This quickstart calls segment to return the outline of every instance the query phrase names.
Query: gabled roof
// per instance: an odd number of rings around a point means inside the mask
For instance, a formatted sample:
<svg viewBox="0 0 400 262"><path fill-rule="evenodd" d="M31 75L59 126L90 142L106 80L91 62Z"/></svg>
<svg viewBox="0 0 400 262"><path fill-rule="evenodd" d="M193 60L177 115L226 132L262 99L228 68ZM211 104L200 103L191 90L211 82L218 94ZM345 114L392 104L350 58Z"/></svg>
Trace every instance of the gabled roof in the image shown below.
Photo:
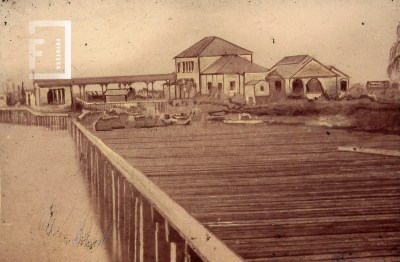
<svg viewBox="0 0 400 262"><path fill-rule="evenodd" d="M283 78L276 70L276 68L273 68L273 69L269 71L266 77L266 79L279 79Z"/></svg>
<svg viewBox="0 0 400 262"><path fill-rule="evenodd" d="M202 57L216 56L227 55L251 55L252 52L236 45L218 37L213 36L211 37L207 37L203 39L197 43L193 45L175 57L176 58Z"/></svg>
<svg viewBox="0 0 400 262"><path fill-rule="evenodd" d="M128 94L130 90L131 89L107 89L105 93L103 94L106 96L124 96Z"/></svg>
<svg viewBox="0 0 400 262"><path fill-rule="evenodd" d="M337 74L341 75L345 77L350 78L348 75L339 70L333 66L326 66L329 70Z"/></svg>
<svg viewBox="0 0 400 262"><path fill-rule="evenodd" d="M274 70L285 79L291 78L296 75L298 77L333 77L338 76L312 57L307 55L298 55L296 56L291 56L285 57L275 65L272 69ZM310 62L314 61L314 65L311 65ZM300 73L301 70L305 71Z"/></svg>
<svg viewBox="0 0 400 262"><path fill-rule="evenodd" d="M246 59L236 55L229 55L227 56L223 56L208 67L202 71L202 74L234 74L253 73L257 73L268 72L268 69L258 65Z"/></svg>

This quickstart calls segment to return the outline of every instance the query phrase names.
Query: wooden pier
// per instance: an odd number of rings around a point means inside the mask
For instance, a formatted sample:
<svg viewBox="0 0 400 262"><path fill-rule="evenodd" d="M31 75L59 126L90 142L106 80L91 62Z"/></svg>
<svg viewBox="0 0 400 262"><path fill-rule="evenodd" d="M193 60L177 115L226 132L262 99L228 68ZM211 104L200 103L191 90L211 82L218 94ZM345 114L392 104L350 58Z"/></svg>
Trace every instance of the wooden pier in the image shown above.
<svg viewBox="0 0 400 262"><path fill-rule="evenodd" d="M191 126L150 129L121 130L110 132L94 132L91 126L87 127L109 147L148 177L154 183L246 261L389 261L400 257L400 201L399 158L391 156L338 151L338 146L352 146L396 150L400 149L400 139L398 135L386 135L298 125L277 125L235 126L215 123L204 125L194 122Z"/></svg>

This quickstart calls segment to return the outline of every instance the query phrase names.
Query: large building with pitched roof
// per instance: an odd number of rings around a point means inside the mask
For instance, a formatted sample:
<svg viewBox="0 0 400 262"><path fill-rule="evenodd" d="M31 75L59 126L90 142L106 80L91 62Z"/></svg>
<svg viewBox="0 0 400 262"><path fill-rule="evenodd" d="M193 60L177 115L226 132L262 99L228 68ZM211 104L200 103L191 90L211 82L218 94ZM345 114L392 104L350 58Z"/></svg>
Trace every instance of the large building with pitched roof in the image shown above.
<svg viewBox="0 0 400 262"><path fill-rule="evenodd" d="M192 94L199 92L202 94L224 94L231 96L238 94L244 95L247 99L254 98L256 92L254 88L247 88L246 83L253 80L264 81L269 70L252 62L252 52L218 37L213 36L207 37L198 42L176 56L175 57L175 62L177 81L177 92L181 94L182 88L186 89L189 85L192 90ZM260 86L258 95L268 95L268 89ZM185 94L188 90L183 90Z"/></svg>
<svg viewBox="0 0 400 262"><path fill-rule="evenodd" d="M292 94L297 95L304 94L310 98L322 95L323 92L330 93L338 93L348 91L349 81L349 76L332 66L325 66L313 57L306 55L298 55L285 57L272 67L267 77L267 79L270 85L271 92L282 93L287 95Z"/></svg>

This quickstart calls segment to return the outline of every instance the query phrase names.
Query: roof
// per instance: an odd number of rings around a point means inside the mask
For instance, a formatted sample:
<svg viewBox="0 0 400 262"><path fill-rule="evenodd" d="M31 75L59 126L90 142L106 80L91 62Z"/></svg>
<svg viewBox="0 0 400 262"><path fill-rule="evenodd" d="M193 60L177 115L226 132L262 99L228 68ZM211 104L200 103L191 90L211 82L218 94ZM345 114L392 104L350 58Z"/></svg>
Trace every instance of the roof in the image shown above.
<svg viewBox="0 0 400 262"><path fill-rule="evenodd" d="M312 57L307 55L298 55L296 56L291 56L285 57L276 64L272 69L274 70L285 79L291 78L296 75L296 77L333 77L338 76ZM312 65L309 63L313 61L316 62ZM301 69L303 71L300 73Z"/></svg>
<svg viewBox="0 0 400 262"><path fill-rule="evenodd" d="M255 85L262 81L265 81L263 80L252 80L247 82L246 81L245 85Z"/></svg>
<svg viewBox="0 0 400 262"><path fill-rule="evenodd" d="M236 55L230 55L228 56L223 56L208 67L202 71L202 74L236 74L251 73L255 73L268 72L268 69L258 65L246 59Z"/></svg>
<svg viewBox="0 0 400 262"><path fill-rule="evenodd" d="M105 93L103 94L106 96L124 96L128 94L130 90L131 89L107 89Z"/></svg>
<svg viewBox="0 0 400 262"><path fill-rule="evenodd" d="M218 37L213 36L211 37L207 37L198 42L176 56L175 58L203 57L215 56L228 55L251 55L252 52L227 41Z"/></svg>
<svg viewBox="0 0 400 262"><path fill-rule="evenodd" d="M339 73L340 74L343 76L348 77L346 78L351 78L346 74L344 73L333 66L326 66L328 69L337 74Z"/></svg>
<svg viewBox="0 0 400 262"><path fill-rule="evenodd" d="M121 76L99 77L74 78L70 79L41 79L35 80L41 88L53 87L58 86L83 85L100 84L125 83L129 84L137 82L163 81L168 81L172 82L175 81L176 76L174 72L170 74L157 74L141 75Z"/></svg>
<svg viewBox="0 0 400 262"><path fill-rule="evenodd" d="M276 79L280 78L279 79L283 78L276 70L276 68L273 68L273 69L269 71L266 77L266 79Z"/></svg>
<svg viewBox="0 0 400 262"><path fill-rule="evenodd" d="M285 65L298 64L304 61L306 61L311 59L313 58L307 55L298 55L296 56L289 56L285 57L276 64L277 65Z"/></svg>

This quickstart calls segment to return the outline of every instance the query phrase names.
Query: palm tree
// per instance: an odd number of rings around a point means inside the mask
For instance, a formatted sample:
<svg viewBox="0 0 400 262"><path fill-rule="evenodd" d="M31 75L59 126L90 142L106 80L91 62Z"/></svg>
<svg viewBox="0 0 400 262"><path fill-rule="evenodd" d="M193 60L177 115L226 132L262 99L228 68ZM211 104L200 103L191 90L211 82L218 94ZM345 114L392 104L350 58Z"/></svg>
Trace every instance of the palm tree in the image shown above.
<svg viewBox="0 0 400 262"><path fill-rule="evenodd" d="M393 82L400 83L400 23L397 28L397 34L398 38L397 41L392 47L390 51L389 65L387 69L387 72L389 77Z"/></svg>

